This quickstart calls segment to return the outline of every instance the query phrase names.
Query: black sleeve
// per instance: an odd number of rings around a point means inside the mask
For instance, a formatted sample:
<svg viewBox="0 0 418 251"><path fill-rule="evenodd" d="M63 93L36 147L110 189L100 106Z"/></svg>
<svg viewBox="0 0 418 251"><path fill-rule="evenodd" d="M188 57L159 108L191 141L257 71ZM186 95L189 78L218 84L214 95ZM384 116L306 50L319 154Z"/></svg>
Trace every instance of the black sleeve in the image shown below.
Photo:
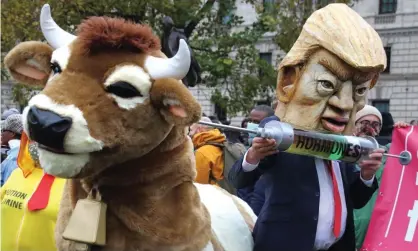
<svg viewBox="0 0 418 251"><path fill-rule="evenodd" d="M265 200L265 180L264 176L261 176L254 186L254 190L250 199L250 203L249 204L252 209L253 209L254 213L258 216L264 204Z"/></svg>
<svg viewBox="0 0 418 251"><path fill-rule="evenodd" d="M375 191L377 190L378 186L377 180L375 178L373 183L371 187L366 186L360 178L360 173L352 164L347 164L345 170L349 184L350 194L350 198L352 202L355 209L358 209L364 207L370 199Z"/></svg>
<svg viewBox="0 0 418 251"><path fill-rule="evenodd" d="M274 166L276 155L271 155L261 160L257 168L249 172L245 172L242 167L242 164L244 156L235 162L228 175L228 180L235 188L240 189L247 187L253 187L263 172L268 169Z"/></svg>
<svg viewBox="0 0 418 251"><path fill-rule="evenodd" d="M255 170L249 172L245 172L242 168L242 164L244 156L235 162L228 175L228 180L235 188L240 189L247 187L253 187L259 178L262 173L266 170L274 166L277 156L277 154L266 157L261 160L258 166ZM259 127L264 128L265 124L271 121L281 121L278 117L274 115L266 118L261 121Z"/></svg>

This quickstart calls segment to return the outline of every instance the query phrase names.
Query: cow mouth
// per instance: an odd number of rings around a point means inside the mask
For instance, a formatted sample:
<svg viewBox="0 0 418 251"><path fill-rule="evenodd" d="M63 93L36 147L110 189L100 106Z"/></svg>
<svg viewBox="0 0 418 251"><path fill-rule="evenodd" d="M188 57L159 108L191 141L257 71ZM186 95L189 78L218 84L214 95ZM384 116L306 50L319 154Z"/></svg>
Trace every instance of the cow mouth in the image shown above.
<svg viewBox="0 0 418 251"><path fill-rule="evenodd" d="M38 146L39 148L56 154L65 155L74 155L71 153L65 152L64 150L60 149L58 149L50 147L40 144L38 144Z"/></svg>
<svg viewBox="0 0 418 251"><path fill-rule="evenodd" d="M331 117L325 118L326 117L322 118L322 124L324 128L332 132L339 133L343 132L345 128L348 123L348 119L342 118L329 118Z"/></svg>

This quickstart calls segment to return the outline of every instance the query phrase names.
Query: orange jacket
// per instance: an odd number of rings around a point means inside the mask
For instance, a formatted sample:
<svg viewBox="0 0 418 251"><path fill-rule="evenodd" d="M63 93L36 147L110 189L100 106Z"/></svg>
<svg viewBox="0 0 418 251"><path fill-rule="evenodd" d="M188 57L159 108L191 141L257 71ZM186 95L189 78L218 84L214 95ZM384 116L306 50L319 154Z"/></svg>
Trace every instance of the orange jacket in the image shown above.
<svg viewBox="0 0 418 251"><path fill-rule="evenodd" d="M195 180L197 183L206 184L216 184L216 180L220 180L224 178L223 175L224 164L223 157L223 150L219 147L207 144L210 142L217 143L221 143L227 140L225 137L218 129L214 129L194 135L192 140L194 145L196 162L197 176Z"/></svg>

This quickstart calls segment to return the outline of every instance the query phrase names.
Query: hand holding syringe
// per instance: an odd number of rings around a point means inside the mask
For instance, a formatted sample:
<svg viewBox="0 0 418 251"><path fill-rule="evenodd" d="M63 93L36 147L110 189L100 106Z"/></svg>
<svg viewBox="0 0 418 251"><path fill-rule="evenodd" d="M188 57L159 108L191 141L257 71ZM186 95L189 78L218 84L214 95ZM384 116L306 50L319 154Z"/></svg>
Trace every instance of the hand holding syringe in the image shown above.
<svg viewBox="0 0 418 251"><path fill-rule="evenodd" d="M379 148L379 145L375 139L371 137L360 137L339 135L327 134L322 133L305 131L294 129L291 125L277 121L271 121L267 123L264 128L259 128L256 130L251 130L202 121L198 123L210 126L230 130L250 133L254 133L259 137L271 139L275 140L277 150L295 154L311 156L331 160L338 160L351 163L358 162L369 159L369 155L375 150ZM402 165L406 165L410 163L411 159L411 154L404 150L400 155L382 154L389 157L396 157Z"/></svg>

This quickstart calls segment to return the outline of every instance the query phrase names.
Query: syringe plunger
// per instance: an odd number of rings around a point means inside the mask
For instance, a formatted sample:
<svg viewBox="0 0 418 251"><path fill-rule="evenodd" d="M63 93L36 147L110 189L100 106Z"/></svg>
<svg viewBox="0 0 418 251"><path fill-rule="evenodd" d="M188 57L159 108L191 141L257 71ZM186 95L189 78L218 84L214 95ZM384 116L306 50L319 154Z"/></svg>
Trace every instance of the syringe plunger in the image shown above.
<svg viewBox="0 0 418 251"><path fill-rule="evenodd" d="M199 122L203 124L224 129L257 134L258 137L275 139L278 150L294 154L311 156L329 160L338 160L351 163L358 162L365 159L369 159L369 155L375 150L379 148L378 142L373 137L360 137L339 135L327 134L315 132L299 130L295 129L289 124L273 120L266 123L264 127L256 130L251 130L218 124L205 122ZM411 154L405 151L398 156L399 160L402 165L408 165L411 159ZM389 157L396 157L389 155Z"/></svg>

